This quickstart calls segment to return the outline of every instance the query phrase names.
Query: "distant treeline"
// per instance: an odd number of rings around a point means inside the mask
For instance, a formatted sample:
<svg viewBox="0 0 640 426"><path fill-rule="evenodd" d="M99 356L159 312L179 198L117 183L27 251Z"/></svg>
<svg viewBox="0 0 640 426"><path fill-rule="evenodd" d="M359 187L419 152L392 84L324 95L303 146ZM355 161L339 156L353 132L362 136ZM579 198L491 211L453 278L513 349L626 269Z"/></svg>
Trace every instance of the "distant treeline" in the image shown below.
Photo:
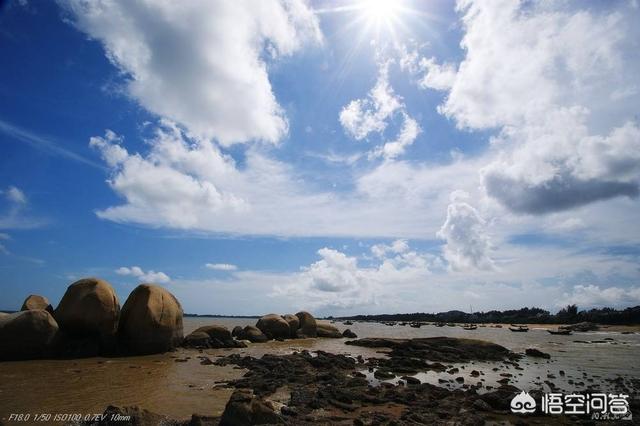
<svg viewBox="0 0 640 426"><path fill-rule="evenodd" d="M640 306L631 307L623 310L618 310L611 308L594 309L579 311L577 305L570 305L560 310L557 314L552 314L548 311L538 308L524 308L517 310L510 310L502 311L494 310L486 312L467 313L456 310L434 314L426 313L391 314L369 315L359 315L348 317L340 317L340 319L371 321L404 321L409 322L416 321L439 322L476 323L551 323L568 324L587 321L604 324L640 324Z"/></svg>

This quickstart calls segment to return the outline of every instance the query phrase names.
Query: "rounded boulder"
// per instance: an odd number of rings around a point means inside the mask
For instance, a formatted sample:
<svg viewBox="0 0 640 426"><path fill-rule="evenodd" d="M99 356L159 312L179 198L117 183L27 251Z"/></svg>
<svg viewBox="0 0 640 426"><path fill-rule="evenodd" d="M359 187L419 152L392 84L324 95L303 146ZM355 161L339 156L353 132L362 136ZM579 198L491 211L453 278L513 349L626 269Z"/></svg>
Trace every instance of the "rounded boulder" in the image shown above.
<svg viewBox="0 0 640 426"><path fill-rule="evenodd" d="M242 340L248 340L253 343L263 343L269 340L267 336L259 329L253 326L246 326L243 330L241 337Z"/></svg>
<svg viewBox="0 0 640 426"><path fill-rule="evenodd" d="M110 284L103 280L95 278L86 278L75 282L69 286L54 313L54 317L61 330L72 335L91 336L113 336L117 330L120 311L120 305L114 290Z"/></svg>
<svg viewBox="0 0 640 426"><path fill-rule="evenodd" d="M45 310L49 312L49 313L53 313L53 309L49 302L47 298L39 295L29 295L25 300L20 310L22 311L31 310Z"/></svg>
<svg viewBox="0 0 640 426"><path fill-rule="evenodd" d="M272 339L285 338L289 338L291 333L289 324L282 316L275 314L269 314L260 318L255 326L262 331L268 338Z"/></svg>
<svg viewBox="0 0 640 426"><path fill-rule="evenodd" d="M297 337L317 337L317 323L315 318L310 313L305 311L301 311L296 314L300 324L297 333Z"/></svg>
<svg viewBox="0 0 640 426"><path fill-rule="evenodd" d="M58 332L58 325L53 317L45 310L27 310L0 317L0 360L16 360L42 358L48 356L53 342Z"/></svg>
<svg viewBox="0 0 640 426"><path fill-rule="evenodd" d="M335 326L331 324L326 322L318 321L317 324L317 337L334 338L341 338L343 337L339 330Z"/></svg>
<svg viewBox="0 0 640 426"><path fill-rule="evenodd" d="M296 315L290 314L285 314L283 317L288 324L289 324L290 332L290 337L295 338L296 336L297 330L299 329L300 325L300 321Z"/></svg>
<svg viewBox="0 0 640 426"><path fill-rule="evenodd" d="M159 286L151 284L141 284L132 291L122 309L118 331L118 337L123 349L129 353L138 354L148 354L165 352L180 345L183 339L183 310L178 300L167 290Z"/></svg>

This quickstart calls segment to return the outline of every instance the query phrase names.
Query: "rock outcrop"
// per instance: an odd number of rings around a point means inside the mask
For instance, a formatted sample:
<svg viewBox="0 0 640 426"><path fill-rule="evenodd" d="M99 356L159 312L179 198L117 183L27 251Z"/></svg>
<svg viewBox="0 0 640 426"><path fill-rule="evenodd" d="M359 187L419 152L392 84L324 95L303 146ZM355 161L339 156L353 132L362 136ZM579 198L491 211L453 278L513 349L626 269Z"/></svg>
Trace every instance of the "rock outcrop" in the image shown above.
<svg viewBox="0 0 640 426"><path fill-rule="evenodd" d="M238 339L243 340L247 340L253 343L263 343L269 340L267 336L259 329L253 326L246 326L242 331L242 332L238 337Z"/></svg>
<svg viewBox="0 0 640 426"><path fill-rule="evenodd" d="M47 310L27 310L0 317L0 360L12 360L33 359L46 357L50 355L54 341L59 329L58 325L55 320Z"/></svg>
<svg viewBox="0 0 640 426"><path fill-rule="evenodd" d="M20 310L22 311L31 310L46 310L51 314L53 313L53 309L49 302L47 298L39 295L29 295L25 300Z"/></svg>
<svg viewBox="0 0 640 426"><path fill-rule="evenodd" d="M290 325L282 316L275 314L269 314L260 318L256 324L256 327L262 331L262 333L270 339L285 339L291 337Z"/></svg>
<svg viewBox="0 0 640 426"><path fill-rule="evenodd" d="M238 389L232 394L230 399L226 406L219 423L220 426L245 426L261 424L283 424L284 422L281 416L276 413L272 406L261 400L254 397L252 391L248 389Z"/></svg>
<svg viewBox="0 0 640 426"><path fill-rule="evenodd" d="M317 337L317 326L316 319L310 313L305 311L302 311L295 314L299 320L300 324L295 336L302 338L310 338Z"/></svg>
<svg viewBox="0 0 640 426"><path fill-rule="evenodd" d="M183 347L201 348L234 348L247 347L244 343L234 340L231 333L226 327L219 325L202 326L184 338Z"/></svg>
<svg viewBox="0 0 640 426"><path fill-rule="evenodd" d="M118 336L121 347L126 353L139 354L148 354L164 352L172 349L180 345L183 339L183 310L177 299L169 292L160 286L149 284L141 284L130 294L122 309L118 331Z"/></svg>
<svg viewBox="0 0 640 426"><path fill-rule="evenodd" d="M343 337L339 330L333 325L329 323L322 321L317 321L317 337L332 338L341 338Z"/></svg>
<svg viewBox="0 0 640 426"><path fill-rule="evenodd" d="M354 332L349 329L346 329L342 334L343 337L348 338L357 338L357 336Z"/></svg>
<svg viewBox="0 0 640 426"><path fill-rule="evenodd" d="M568 330L580 332L597 331L599 328L598 324L593 323L589 322L583 322L579 323L559 326L559 329L564 330Z"/></svg>

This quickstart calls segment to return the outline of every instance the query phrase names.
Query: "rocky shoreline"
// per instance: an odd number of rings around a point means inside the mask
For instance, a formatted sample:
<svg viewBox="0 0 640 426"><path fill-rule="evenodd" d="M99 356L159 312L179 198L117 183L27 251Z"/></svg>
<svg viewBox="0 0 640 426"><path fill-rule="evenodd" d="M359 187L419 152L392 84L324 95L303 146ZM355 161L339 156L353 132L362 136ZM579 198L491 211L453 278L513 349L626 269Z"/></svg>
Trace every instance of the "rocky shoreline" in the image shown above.
<svg viewBox="0 0 640 426"><path fill-rule="evenodd" d="M0 315L0 360L129 356L181 350L183 357L173 356L175 362L197 361L208 368L232 366L243 371L242 377L213 386L234 390L222 415L217 417L194 414L190 420L174 419L136 407L107 407L104 419L82 424L99 425L248 425L253 424L330 425L499 424L594 424L586 417L557 416L549 417L538 412L525 416L511 414L510 401L519 391L511 380L528 365L551 362L550 355L532 347L517 354L500 345L482 340L450 337L408 338L358 338L349 328L342 331L329 322L319 321L306 311L286 315L268 314L258 319L255 325L237 326L232 329L216 324L202 325L183 338L183 313L179 301L164 288L145 283L134 289L122 308L112 287L98 278L87 278L71 284L55 310L44 297L33 295L27 297L19 313ZM323 351L296 350L292 353L278 354L267 353L258 358L247 355L243 348L272 341L318 338L345 339L346 347L372 349L373 356L354 356ZM609 383L618 391L633 395L630 401L632 413L639 411L638 395L640 380L618 378ZM537 377L534 383L540 389L529 392L536 400L540 399L543 383L555 390L554 375L549 373L546 377ZM423 382L419 377L429 372L447 375L436 383ZM585 374L579 379L586 391L598 391L592 379ZM490 373L486 366L500 379L490 385L484 380ZM212 357L207 350L224 349L237 351L229 355L218 352Z"/></svg>
<svg viewBox="0 0 640 426"><path fill-rule="evenodd" d="M242 377L216 386L235 389L221 417L207 417L194 414L191 419L182 421L161 416L133 407L123 408L109 407L107 412L132 416L132 424L214 425L282 424L287 425L436 425L452 424L467 425L490 424L596 424L585 416L547 416L539 412L523 416L510 413L510 400L520 391L505 380L498 388L481 391L482 382L472 383L460 389L451 390L421 381L411 376L417 371L451 369L452 363L485 361L510 365L517 369L520 361L525 355L514 353L499 345L479 340L448 338L422 338L418 339L363 339L347 342L351 345L391 349L384 356L367 359L322 351L300 351L283 355L266 354L259 358L237 354L221 356L214 360L201 356L212 367L232 365L247 372ZM372 383L368 373L379 371L401 378L394 383L384 382ZM635 424L628 421L610 422L606 424ZM85 424L98 425L110 425L115 423L96 422ZM540 392L532 391L531 395L539 399ZM635 401L631 411L640 409ZM481 371L476 371L478 376L485 374Z"/></svg>

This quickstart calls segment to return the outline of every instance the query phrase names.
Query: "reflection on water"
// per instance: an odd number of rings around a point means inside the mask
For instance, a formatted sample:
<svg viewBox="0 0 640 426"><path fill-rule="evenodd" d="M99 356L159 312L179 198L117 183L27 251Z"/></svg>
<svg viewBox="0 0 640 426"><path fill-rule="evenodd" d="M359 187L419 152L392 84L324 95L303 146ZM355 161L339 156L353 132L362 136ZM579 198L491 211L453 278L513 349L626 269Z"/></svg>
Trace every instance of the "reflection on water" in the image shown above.
<svg viewBox="0 0 640 426"><path fill-rule="evenodd" d="M225 367L201 365L196 351L181 350L169 354L127 358L8 362L0 363L0 418L6 418L9 413L101 413L107 405L135 405L176 418L187 418L193 413L208 415L220 415L232 391L214 387L217 382L223 382L241 376L244 372L229 366ZM486 327L471 331L456 327L441 327L426 326L416 328L369 323L356 323L347 326L360 337L391 337L402 338L443 336L458 337L471 337L495 342L519 353L532 346L552 355L551 361L526 358L520 363L524 370L517 370L512 366L500 363L456 365L460 371L455 374L429 372L416 375L422 381L437 383L441 379L452 380L441 385L453 388L460 385L454 378L463 377L466 384L481 383L492 386L506 374L512 374L511 383L523 389L539 388L551 373L554 383L565 390L581 390L593 382L587 382L587 377L592 379L605 390L607 385L603 379L616 377L639 378L638 356L640 349L640 334L626 335L605 332L579 333L569 336L550 335L545 330L533 328L527 333L514 333L505 328L499 329ZM305 339L252 345L245 349L206 350L205 355L212 357L238 352L258 357L266 353L289 353L296 350L319 350L368 357L382 357L378 350L344 345L344 339ZM219 324L228 326L256 324L254 319L206 318L185 318L185 335L202 325ZM477 377L470 375L474 369L485 373ZM187 362L175 362L186 357L191 357ZM338 323L340 330L348 328ZM596 341L602 343L582 343Z"/></svg>

